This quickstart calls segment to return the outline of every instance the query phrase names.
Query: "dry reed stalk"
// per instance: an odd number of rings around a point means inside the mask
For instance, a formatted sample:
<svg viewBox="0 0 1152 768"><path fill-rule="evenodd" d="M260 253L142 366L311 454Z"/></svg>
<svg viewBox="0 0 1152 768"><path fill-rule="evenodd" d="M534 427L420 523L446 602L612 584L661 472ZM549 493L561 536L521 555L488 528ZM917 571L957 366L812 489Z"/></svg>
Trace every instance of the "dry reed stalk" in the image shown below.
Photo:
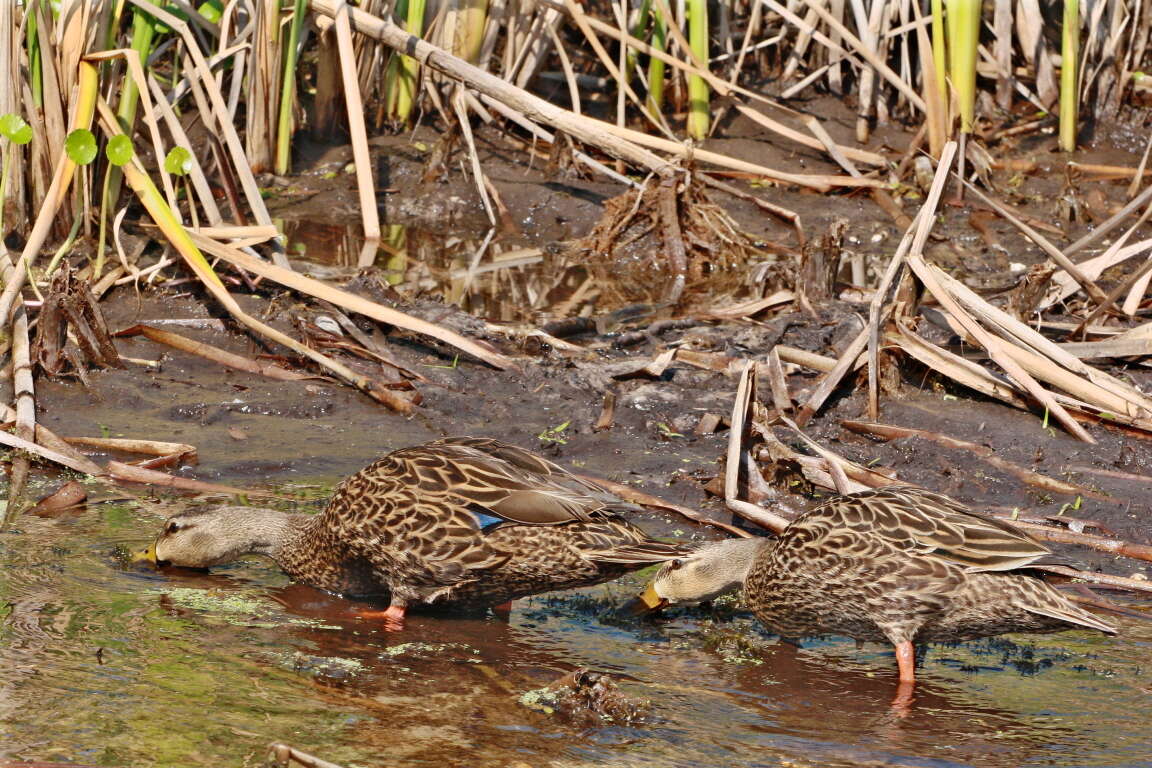
<svg viewBox="0 0 1152 768"><path fill-rule="evenodd" d="M851 469L856 476L870 471L865 468L845 459L807 436L794 422L781 414L780 419L787 426L811 449L817 453L824 460L833 482L833 487L838 494L847 494L866 490L874 486L848 478L846 470ZM884 483L891 482L890 478L883 477Z"/></svg>
<svg viewBox="0 0 1152 768"><path fill-rule="evenodd" d="M920 337L905 324L897 320L897 330L887 336L888 341L896 346L928 368L974 391L999 400L1022 410L1029 410L1030 403L1018 395L1016 389L1006 377L994 373L967 358L961 357Z"/></svg>
<svg viewBox="0 0 1152 768"><path fill-rule="evenodd" d="M230 246L192 234L191 240L205 251L253 274L267 278L294 290L329 302L352 312L364 315L380 322L392 325L437 339L500 369L516 369L513 361L451 331L328 285L290 270L285 270L256 258Z"/></svg>
<svg viewBox="0 0 1152 768"><path fill-rule="evenodd" d="M118 451L158 456L167 456L176 455L194 462L197 455L197 449L193 445L161 441L117 438L69 437L63 439L70 445L81 445L99 449L103 451Z"/></svg>
<svg viewBox="0 0 1152 768"><path fill-rule="evenodd" d="M961 282L932 266L937 278L942 286L974 314L1011 344L1010 354L1016 355L1019 349L1018 360L1034 374L1090 402L1095 401L1100 408L1138 418L1152 417L1152 400L1134 387L1104 372L1087 365L1029 326L982 299Z"/></svg>
<svg viewBox="0 0 1152 768"><path fill-rule="evenodd" d="M35 443L69 458L73 463L73 468L86 474L95 475L103 474L103 470L79 451L70 445L63 439L40 424L37 424L35 430ZM0 403L0 420L9 421L15 421L15 410L4 403Z"/></svg>
<svg viewBox="0 0 1152 768"><path fill-rule="evenodd" d="M159 8L146 0L127 0L169 26L179 36L192 60L196 74L209 101L210 108L200 116L209 125L209 117L214 121L216 132L226 146L231 159L231 168L240 181L248 205L259 224L268 225L273 224L235 128L227 105L211 74L211 69L195 37L182 19ZM290 269L290 265L281 248L273 247L271 257L277 265ZM141 90L147 85L140 83Z"/></svg>
<svg viewBox="0 0 1152 768"><path fill-rule="evenodd" d="M588 26L604 36L610 37L638 53L658 59L668 65L678 69L687 75L695 75L704 79L719 95L732 97L739 95L770 107L796 118L804 118L803 114L757 92L728 82L708 70L669 54L592 17L585 16ZM767 129L796 142L817 150L825 148L821 142L762 114L746 105L735 102L732 107ZM887 164L886 158L878 153L847 146L839 145L840 152L854 161L882 167ZM540 0L545 3L554 2L560 5L560 0ZM685 39L683 45L688 46Z"/></svg>
<svg viewBox="0 0 1152 768"><path fill-rule="evenodd" d="M365 240L378 241L381 236L372 169L372 161L367 142L367 136L364 120L364 108L362 103L353 52L349 6L344 4L337 11L334 18L338 53L340 59L342 80L358 187Z"/></svg>
<svg viewBox="0 0 1152 768"><path fill-rule="evenodd" d="M262 363L180 335L172 332L144 325L136 325L116 333L115 337L132 337L141 335L156 343L199 356L235 370L242 371L281 381L294 381L315 379L315 375L289 370L276 365Z"/></svg>
<svg viewBox="0 0 1152 768"><path fill-rule="evenodd" d="M960 180L965 188L971 192L1006 220L1014 225L1026 236L1042 249L1059 267L1072 276L1095 302L1104 306L1109 304L1106 294L1073 263L1069 258L1049 241L1002 206L966 180Z"/></svg>
<svg viewBox="0 0 1152 768"><path fill-rule="evenodd" d="M291 768L292 764L297 764L306 768L342 768L344 767L279 742L275 742L269 745L266 761L270 765L274 763L277 768Z"/></svg>
<svg viewBox="0 0 1152 768"><path fill-rule="evenodd" d="M23 82L21 60L24 18L18 22L16 16L16 3L0 3L0 82L14 84ZM27 213L25 174L26 160L24 152L11 147L7 171L8 175L3 184L5 197L4 216L18 222L26 221ZM0 89L0 115L23 113L20 88L7 87ZM0 239L8 232L5 220L0 220Z"/></svg>
<svg viewBox="0 0 1152 768"><path fill-rule="evenodd" d="M425 66L467 84L478 91L511 106L532 119L544 122L608 153L646 169L662 174L673 173L672 167L665 161L632 143L604 134L601 122L577 115L549 103L422 40L412 37L389 20L377 18L352 7L351 20L356 30L383 42L397 50L403 50ZM312 10L333 17L340 3L335 0L311 0Z"/></svg>
<svg viewBox="0 0 1152 768"><path fill-rule="evenodd" d="M272 492L256 489L245 489L172 475L147 468L110 460L107 464L107 477L123 482L131 482L210 494L234 495L288 499L293 498Z"/></svg>
<svg viewBox="0 0 1152 768"><path fill-rule="evenodd" d="M1152 248L1152 239L1145 240L1125 245L1128 238L1139 227L1138 222L1107 248L1103 253L1079 263L1078 267L1086 275L1094 279L1099 278L1104 271L1146 251ZM1080 290L1078 283L1065 272L1058 272L1051 277L1052 285L1048 293L1037 305L1038 310L1045 309L1072 296Z"/></svg>
<svg viewBox="0 0 1152 768"><path fill-rule="evenodd" d="M254 31L252 42L252 63L247 78L245 148L247 160L257 172L271 171L275 165L276 129L280 90L277 86L279 80L281 51L281 4L279 0L254 0L249 4ZM195 43L185 43L191 47Z"/></svg>
<svg viewBox="0 0 1152 768"><path fill-rule="evenodd" d="M197 194L197 199L211 225L220 225L223 220L205 173L195 153L189 152L191 167L188 175ZM160 86L152 76L148 74L147 79L149 89L156 101L157 109L164 121L165 125L177 146L190 147L191 143L179 119L167 101Z"/></svg>
<svg viewBox="0 0 1152 768"><path fill-rule="evenodd" d="M86 464L75 460L73 457L40 445L34 442L0 430L0 443L14 449L20 450L82 473L90 474L91 463ZM91 475L97 477L100 475ZM103 474L102 470L99 474Z"/></svg>
<svg viewBox="0 0 1152 768"><path fill-rule="evenodd" d="M756 376L756 366L750 362L744 366L734 398L726 456L724 483L725 504L732 512L777 533L781 532L787 527L789 520L759 506L740 499L739 473L747 453L745 443L751 428L750 410L755 402ZM748 471L755 471L754 465Z"/></svg>
<svg viewBox="0 0 1152 768"><path fill-rule="evenodd" d="M581 7L573 0L562 0L569 17L574 21L611 77L616 81L620 89L639 110L640 114L662 133L671 140L675 140L675 135L667 125L662 115L648 110L643 99L638 96L627 81L622 72L613 61L589 23L589 19Z"/></svg>
<svg viewBox="0 0 1152 768"><path fill-rule="evenodd" d="M906 261L927 289L950 315L956 319L965 332L986 349L991 358L1032 397L1045 407L1073 435L1084 442L1095 443L1094 439L1078 424L1052 394L1043 388L1024 369L1010 353L1009 344L988 333L969 315L940 283L935 272L918 253L910 253Z"/></svg>
<svg viewBox="0 0 1152 768"><path fill-rule="evenodd" d="M35 394L30 355L27 316L23 307L18 307L12 327L11 359L12 363L12 379L15 407L15 435L26 441L34 442L36 433ZM9 481L8 504L1 527L5 528L28 505L22 497L28 477L30 466L28 456L18 453L13 459Z"/></svg>
<svg viewBox="0 0 1152 768"><path fill-rule="evenodd" d="M17 299L26 279L30 265L42 249L54 222L57 213L66 196L76 169L76 163L63 153L54 171L44 204L40 209L15 270L0 296L0 339L4 336ZM72 124L73 129L90 127L94 116L96 92L96 73L92 67L83 67L84 73L79 82L79 100L75 103Z"/></svg>

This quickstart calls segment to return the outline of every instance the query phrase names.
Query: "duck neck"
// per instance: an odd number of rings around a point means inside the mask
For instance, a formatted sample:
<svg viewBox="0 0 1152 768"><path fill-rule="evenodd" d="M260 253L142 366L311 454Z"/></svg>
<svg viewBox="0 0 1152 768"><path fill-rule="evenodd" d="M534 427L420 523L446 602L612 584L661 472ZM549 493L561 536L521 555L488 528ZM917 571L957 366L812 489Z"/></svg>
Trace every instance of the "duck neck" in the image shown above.
<svg viewBox="0 0 1152 768"><path fill-rule="evenodd" d="M237 509L232 524L235 536L237 550L234 555L255 554L268 556L280 564L286 550L291 550L308 529L313 516L302 514L291 514L272 509L243 507Z"/></svg>
<svg viewBox="0 0 1152 768"><path fill-rule="evenodd" d="M708 567L715 582L724 584L723 592L742 587L749 572L759 553L767 546L771 546L771 540L763 537L753 537L724 540L708 546L713 550L708 558Z"/></svg>

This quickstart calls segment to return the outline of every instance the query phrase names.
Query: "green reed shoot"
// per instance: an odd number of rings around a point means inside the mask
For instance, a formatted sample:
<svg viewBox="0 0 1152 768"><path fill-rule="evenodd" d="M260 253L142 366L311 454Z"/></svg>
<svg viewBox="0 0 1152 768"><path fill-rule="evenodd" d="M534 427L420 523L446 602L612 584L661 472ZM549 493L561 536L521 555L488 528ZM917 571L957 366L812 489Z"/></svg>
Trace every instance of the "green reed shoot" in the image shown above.
<svg viewBox="0 0 1152 768"><path fill-rule="evenodd" d="M1070 152L1075 150L1078 118L1078 67L1080 40L1079 0L1064 0L1059 119L1059 142L1061 150Z"/></svg>
<svg viewBox="0 0 1152 768"><path fill-rule="evenodd" d="M664 97L665 61L652 57L649 62L648 69L648 92L646 102L649 112L655 116L662 112ZM652 33L650 43L654 49L663 52L667 50L668 34L667 21L658 9L652 9ZM707 94L707 88L705 84L705 99Z"/></svg>
<svg viewBox="0 0 1152 768"><path fill-rule="evenodd" d="M940 102L944 107L946 113L950 113L947 80L947 51L943 0L931 0L932 24L932 46L933 62L936 75L936 84ZM948 132L950 134L951 117L947 117L945 121L949 125Z"/></svg>
<svg viewBox="0 0 1152 768"><path fill-rule="evenodd" d="M396 84L395 105L394 117L404 124L410 123L416 97L416 86L419 65L416 59L400 54ZM408 0L406 18L407 22L406 29L412 36L421 37L423 30L426 0Z"/></svg>
<svg viewBox="0 0 1152 768"><path fill-rule="evenodd" d="M947 11L948 50L951 66L951 81L957 100L961 122L960 127L961 133L969 133L973 130L976 86L976 71L981 13L981 0L948 0Z"/></svg>
<svg viewBox="0 0 1152 768"><path fill-rule="evenodd" d="M707 136L710 125L709 87L703 77L693 74L688 79L689 106L688 111L687 132L693 139L702 140ZM687 0L689 43L695 58L699 61L701 66L707 67L709 60L709 32L707 12L707 0Z"/></svg>
<svg viewBox="0 0 1152 768"><path fill-rule="evenodd" d="M300 35L308 8L307 0L295 0L292 23L290 27L286 50L283 57L283 72L281 96L279 106L275 168L277 174L283 175L289 172L292 132L292 117L295 100L296 72Z"/></svg>

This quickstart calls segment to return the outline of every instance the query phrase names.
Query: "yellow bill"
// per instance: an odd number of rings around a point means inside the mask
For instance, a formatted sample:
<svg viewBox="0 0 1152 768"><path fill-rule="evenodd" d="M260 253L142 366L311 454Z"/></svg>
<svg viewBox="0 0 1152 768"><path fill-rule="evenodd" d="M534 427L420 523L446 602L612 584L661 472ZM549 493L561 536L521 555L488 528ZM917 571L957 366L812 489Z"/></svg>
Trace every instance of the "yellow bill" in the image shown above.
<svg viewBox="0 0 1152 768"><path fill-rule="evenodd" d="M154 566L157 565L156 546L155 540L147 548L133 552L132 559L133 564L140 564L147 563Z"/></svg>
<svg viewBox="0 0 1152 768"><path fill-rule="evenodd" d="M658 610L667 605L667 601L658 595L653 584L649 584L645 591L638 598L641 603L645 606L647 610L652 611Z"/></svg>

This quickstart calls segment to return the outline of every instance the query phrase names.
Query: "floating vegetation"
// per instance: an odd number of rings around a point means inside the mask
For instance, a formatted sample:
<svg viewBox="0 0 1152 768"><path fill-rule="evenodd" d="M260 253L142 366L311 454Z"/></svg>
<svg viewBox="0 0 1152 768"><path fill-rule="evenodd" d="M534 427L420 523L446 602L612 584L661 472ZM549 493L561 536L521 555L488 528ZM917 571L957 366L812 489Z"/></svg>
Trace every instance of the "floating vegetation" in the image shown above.
<svg viewBox="0 0 1152 768"><path fill-rule="evenodd" d="M155 590L176 607L207 615L225 623L241 626L271 628L286 624L292 624L322 629L341 630L342 626L329 624L319 620L286 615L273 603L239 593L180 587L168 587Z"/></svg>

